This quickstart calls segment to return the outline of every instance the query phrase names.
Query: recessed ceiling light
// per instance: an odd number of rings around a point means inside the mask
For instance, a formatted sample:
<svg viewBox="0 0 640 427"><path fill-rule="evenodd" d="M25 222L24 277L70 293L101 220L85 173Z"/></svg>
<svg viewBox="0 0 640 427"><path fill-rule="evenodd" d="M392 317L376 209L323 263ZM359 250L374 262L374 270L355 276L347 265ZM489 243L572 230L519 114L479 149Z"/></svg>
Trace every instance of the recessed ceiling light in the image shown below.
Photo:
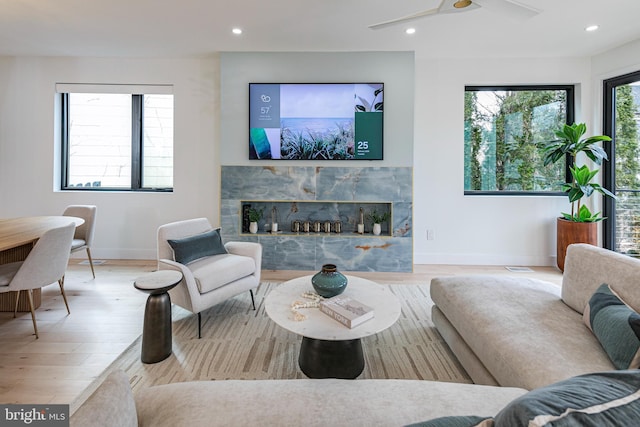
<svg viewBox="0 0 640 427"><path fill-rule="evenodd" d="M415 33L416 31L416 29L414 28L407 28L405 31L405 33L410 35Z"/></svg>
<svg viewBox="0 0 640 427"><path fill-rule="evenodd" d="M238 28L233 28L232 31L233 34L238 35L242 34L242 29Z"/></svg>
<svg viewBox="0 0 640 427"><path fill-rule="evenodd" d="M590 25L585 28L585 31L590 32L596 31L599 27L598 25Z"/></svg>

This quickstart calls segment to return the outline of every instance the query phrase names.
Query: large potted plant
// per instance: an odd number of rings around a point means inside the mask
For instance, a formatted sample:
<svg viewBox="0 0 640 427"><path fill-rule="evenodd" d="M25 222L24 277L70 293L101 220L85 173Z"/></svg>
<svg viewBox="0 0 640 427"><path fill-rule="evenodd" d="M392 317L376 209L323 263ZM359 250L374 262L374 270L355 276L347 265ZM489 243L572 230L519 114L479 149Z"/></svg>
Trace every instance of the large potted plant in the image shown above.
<svg viewBox="0 0 640 427"><path fill-rule="evenodd" d="M592 213L585 203L587 199L596 192L615 199L615 195L594 181L599 169L590 169L587 164L578 165L578 154L582 153L596 165L601 165L604 160L608 160L607 154L599 143L611 141L610 137L602 135L583 137L586 132L586 125L582 123L578 124L564 125L562 129L555 132L557 139L546 144L542 149L545 166L559 161L567 156L575 163L570 168L572 180L562 185L562 190L566 193L571 204L571 213L562 213L562 216L557 218L557 265L563 272L566 249L572 243L588 243L597 246L597 223L605 219L600 212Z"/></svg>

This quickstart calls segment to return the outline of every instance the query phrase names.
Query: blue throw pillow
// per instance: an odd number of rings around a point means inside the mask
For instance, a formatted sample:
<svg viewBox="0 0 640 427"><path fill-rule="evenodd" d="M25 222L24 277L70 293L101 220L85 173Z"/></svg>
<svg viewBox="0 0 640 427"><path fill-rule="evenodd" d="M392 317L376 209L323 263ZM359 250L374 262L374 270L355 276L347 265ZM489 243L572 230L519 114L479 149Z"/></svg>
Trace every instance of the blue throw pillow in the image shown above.
<svg viewBox="0 0 640 427"><path fill-rule="evenodd" d="M533 390L515 399L495 416L495 427L552 427L625 427L638 425L640 418L640 370L618 370L584 375L575 377Z"/></svg>
<svg viewBox="0 0 640 427"><path fill-rule="evenodd" d="M224 254L228 253L223 245L219 231L219 229L215 229L208 232L180 239L171 239L167 240L174 252L174 257L175 261L185 265L196 260L209 256Z"/></svg>
<svg viewBox="0 0 640 427"><path fill-rule="evenodd" d="M585 308L583 315L584 322L592 331L617 369L634 369L640 367L640 315L627 305L607 284L603 284L596 291Z"/></svg>

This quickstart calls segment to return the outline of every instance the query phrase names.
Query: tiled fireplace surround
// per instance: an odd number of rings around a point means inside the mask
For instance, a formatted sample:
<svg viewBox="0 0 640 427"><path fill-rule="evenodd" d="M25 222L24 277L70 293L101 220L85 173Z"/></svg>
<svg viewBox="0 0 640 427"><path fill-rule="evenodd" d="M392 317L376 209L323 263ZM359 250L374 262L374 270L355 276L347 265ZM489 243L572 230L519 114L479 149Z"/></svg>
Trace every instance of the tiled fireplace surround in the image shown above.
<svg viewBox="0 0 640 427"><path fill-rule="evenodd" d="M221 172L221 230L224 241L257 241L263 245L263 269L318 271L324 263L335 263L341 271L411 272L413 263L412 210L412 167L385 167L223 166ZM294 220L305 221L340 221L342 232L291 232L291 225ZM242 204L265 208L258 234L250 234L242 229ZM391 219L378 237L371 233L371 221L366 215L374 208L391 210ZM360 207L365 213L365 235L356 233ZM277 208L278 233L269 233L273 206Z"/></svg>

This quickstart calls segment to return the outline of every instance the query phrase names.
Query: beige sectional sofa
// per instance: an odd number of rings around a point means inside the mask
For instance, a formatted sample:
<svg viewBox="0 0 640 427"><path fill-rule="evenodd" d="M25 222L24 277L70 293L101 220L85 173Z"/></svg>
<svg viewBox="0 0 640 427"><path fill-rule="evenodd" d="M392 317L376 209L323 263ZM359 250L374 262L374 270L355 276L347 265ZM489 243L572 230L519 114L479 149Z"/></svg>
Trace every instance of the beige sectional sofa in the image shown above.
<svg viewBox="0 0 640 427"><path fill-rule="evenodd" d="M71 426L135 426L327 426L403 426L439 418L428 426L493 426L494 420L468 420L463 416L494 417L496 427L544 425L554 420L554 426L592 425L597 426L630 426L640 419L640 369L616 370L599 341L583 322L582 313L588 304L595 313L592 296L602 283L608 283L637 312L640 307L640 261L592 246L579 244L571 246L567 255L562 288L554 284L520 277L492 276L458 276L433 279L431 288L434 322L463 365L478 384L465 384L412 380L347 380L333 379L200 381L154 386L132 394L127 376L121 371L111 372L93 395L71 416ZM439 417L458 417L444 423Z"/></svg>
<svg viewBox="0 0 640 427"><path fill-rule="evenodd" d="M586 244L578 244L569 246L561 287L544 281L512 276L459 276L436 278L431 281L431 296L434 302L432 317L437 328L475 383L525 388L530 390L580 374L616 369L600 342L583 321L583 313L588 302L599 286L606 283L612 287L628 305L638 312L640 308L640 260Z"/></svg>
<svg viewBox="0 0 640 427"><path fill-rule="evenodd" d="M116 371L109 375L96 391L71 417L71 426L84 427L116 427L141 426L166 427L259 426L401 426L445 416L464 415L493 416L513 399L527 392L522 389L415 380L349 380L327 379L277 380L236 380L175 383L147 388L133 396L128 379L122 371Z"/></svg>

